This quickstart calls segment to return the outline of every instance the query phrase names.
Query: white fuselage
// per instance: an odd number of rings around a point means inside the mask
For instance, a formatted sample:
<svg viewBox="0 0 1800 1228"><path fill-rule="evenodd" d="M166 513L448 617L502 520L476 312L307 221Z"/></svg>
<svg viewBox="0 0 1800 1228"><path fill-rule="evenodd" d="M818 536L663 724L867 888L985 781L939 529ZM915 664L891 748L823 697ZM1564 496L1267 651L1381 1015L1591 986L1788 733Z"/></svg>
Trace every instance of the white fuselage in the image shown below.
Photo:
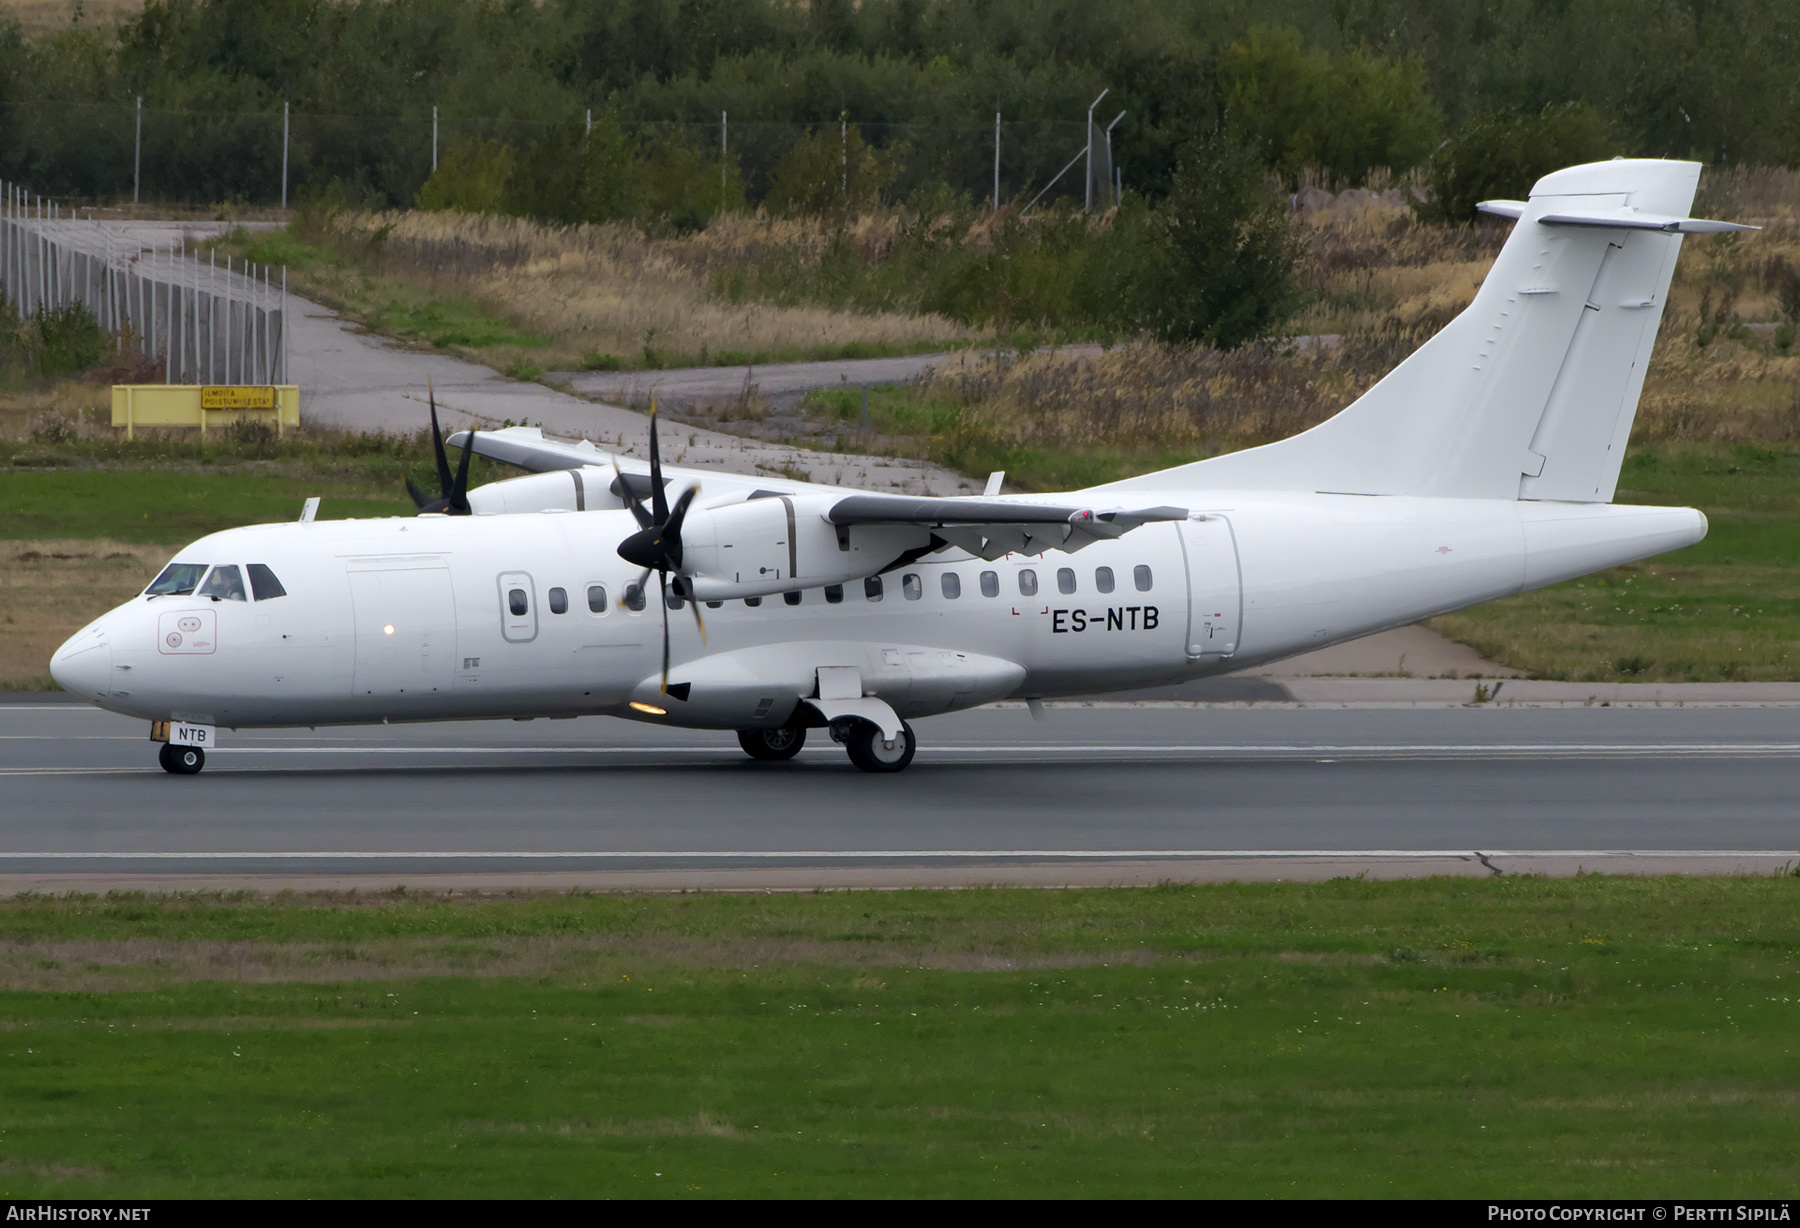
<svg viewBox="0 0 1800 1228"><path fill-rule="evenodd" d="M672 695L661 694L662 617L654 574L643 610L626 608L626 590L640 575L615 549L638 526L624 510L340 521L254 526L209 535L177 554L176 562L269 566L287 595L263 601L181 596L139 597L112 611L65 643L51 665L61 685L121 714L241 727L608 714L683 726L740 729L781 725L816 687L819 667L855 666L866 690L909 719L1007 698L1086 694L1170 683L1243 668L1690 544L1705 535L1705 517L1690 509L1486 500L1174 490L1165 501L1195 508L1190 521L1148 525L1073 553L1008 556L992 564L950 548L883 574L876 600L861 581L802 590L796 605L780 594L705 608L705 643L688 608L669 610ZM604 609L590 610L592 589L605 589ZM629 708L634 699L667 715Z"/></svg>

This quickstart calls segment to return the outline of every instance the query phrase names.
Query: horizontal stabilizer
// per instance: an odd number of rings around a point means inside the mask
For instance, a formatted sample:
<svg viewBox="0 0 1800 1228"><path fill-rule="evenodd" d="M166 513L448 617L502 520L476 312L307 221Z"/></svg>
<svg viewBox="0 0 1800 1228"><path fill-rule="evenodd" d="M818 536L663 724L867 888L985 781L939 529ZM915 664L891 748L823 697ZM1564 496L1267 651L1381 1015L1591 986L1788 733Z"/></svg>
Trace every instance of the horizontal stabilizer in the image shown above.
<svg viewBox="0 0 1800 1228"><path fill-rule="evenodd" d="M1680 217L1644 212L1629 208L1601 210L1562 210L1541 215L1536 220L1540 226L1570 226L1657 231L1666 233L1701 234L1757 231L1760 227L1717 220ZM1477 206L1480 211L1515 220L1521 218L1528 206L1527 202L1500 200L1481 201Z"/></svg>

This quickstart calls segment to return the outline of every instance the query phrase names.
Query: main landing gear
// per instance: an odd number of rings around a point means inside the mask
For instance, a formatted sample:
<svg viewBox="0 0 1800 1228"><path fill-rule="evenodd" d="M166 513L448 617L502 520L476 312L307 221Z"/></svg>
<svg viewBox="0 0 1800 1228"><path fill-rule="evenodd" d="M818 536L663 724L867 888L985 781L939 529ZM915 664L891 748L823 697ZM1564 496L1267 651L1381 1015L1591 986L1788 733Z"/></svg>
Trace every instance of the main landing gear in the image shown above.
<svg viewBox="0 0 1800 1228"><path fill-rule="evenodd" d="M205 766L205 751L198 747L176 745L164 742L159 752L159 763L165 771L172 774L189 775L198 774Z"/></svg>
<svg viewBox="0 0 1800 1228"><path fill-rule="evenodd" d="M916 738L911 726L902 721L901 737L889 741L873 722L857 718L835 720L830 727L831 738L844 746L852 763L864 772L889 773L901 771L911 763L916 751ZM807 731L803 726L791 725L773 729L740 730L737 734L741 748L753 758L765 761L786 761L797 755L804 745Z"/></svg>

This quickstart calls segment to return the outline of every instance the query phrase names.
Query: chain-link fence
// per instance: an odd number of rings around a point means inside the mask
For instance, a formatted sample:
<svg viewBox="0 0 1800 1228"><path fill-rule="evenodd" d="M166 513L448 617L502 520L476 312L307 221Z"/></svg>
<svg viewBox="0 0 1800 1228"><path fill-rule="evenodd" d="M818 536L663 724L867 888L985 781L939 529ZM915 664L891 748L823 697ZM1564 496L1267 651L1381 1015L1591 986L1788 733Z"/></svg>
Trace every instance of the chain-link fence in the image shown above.
<svg viewBox="0 0 1800 1228"><path fill-rule="evenodd" d="M356 203L376 207L410 207L439 158L458 143L494 140L527 152L557 128L586 122L582 114L529 119L456 117L431 113L397 116L335 115L282 110L248 113L36 101L0 103L0 177L27 179L45 193L68 199L199 204L291 205L329 184L338 183ZM894 202L921 188L942 184L977 201L1029 199L1044 189L1073 157L1078 163L1043 195L1046 204L1063 198L1094 204L1096 186L1109 200L1119 184L1113 168L1117 132L1090 135L1086 119L1025 119L974 115L966 126L893 122L850 114L821 117L816 124L738 119L725 114L707 119L669 122L619 119L619 127L645 145L679 139L716 167L721 160L735 170L752 205L767 195L781 159L805 136L839 134L853 124L869 147L891 161L895 172L883 195Z"/></svg>
<svg viewBox="0 0 1800 1228"><path fill-rule="evenodd" d="M60 203L40 197L21 185L0 181L0 290L21 316L49 315L78 304L125 347L160 367L166 383L268 385L287 383L286 270L198 260L181 231L159 237L131 224L80 219Z"/></svg>

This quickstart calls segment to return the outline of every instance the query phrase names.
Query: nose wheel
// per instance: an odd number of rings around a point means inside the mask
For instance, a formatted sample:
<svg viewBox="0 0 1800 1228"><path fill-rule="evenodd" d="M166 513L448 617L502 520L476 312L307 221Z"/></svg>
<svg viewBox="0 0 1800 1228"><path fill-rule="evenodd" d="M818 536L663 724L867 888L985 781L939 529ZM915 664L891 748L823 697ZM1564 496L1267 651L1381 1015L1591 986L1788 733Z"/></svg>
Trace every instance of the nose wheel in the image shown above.
<svg viewBox="0 0 1800 1228"><path fill-rule="evenodd" d="M858 719L838 739L844 744L851 762L862 771L876 773L894 773L904 769L912 762L916 749L916 738L911 726L901 721L900 737L889 741L880 729L870 721Z"/></svg>
<svg viewBox="0 0 1800 1228"><path fill-rule="evenodd" d="M205 764L205 751L199 747L185 746L164 743L159 752L159 763L164 770L172 774L185 775L199 774Z"/></svg>
<svg viewBox="0 0 1800 1228"><path fill-rule="evenodd" d="M806 728L797 725L770 729L739 730L737 735L741 748L754 759L765 761L783 761L793 759L803 747L806 739Z"/></svg>

